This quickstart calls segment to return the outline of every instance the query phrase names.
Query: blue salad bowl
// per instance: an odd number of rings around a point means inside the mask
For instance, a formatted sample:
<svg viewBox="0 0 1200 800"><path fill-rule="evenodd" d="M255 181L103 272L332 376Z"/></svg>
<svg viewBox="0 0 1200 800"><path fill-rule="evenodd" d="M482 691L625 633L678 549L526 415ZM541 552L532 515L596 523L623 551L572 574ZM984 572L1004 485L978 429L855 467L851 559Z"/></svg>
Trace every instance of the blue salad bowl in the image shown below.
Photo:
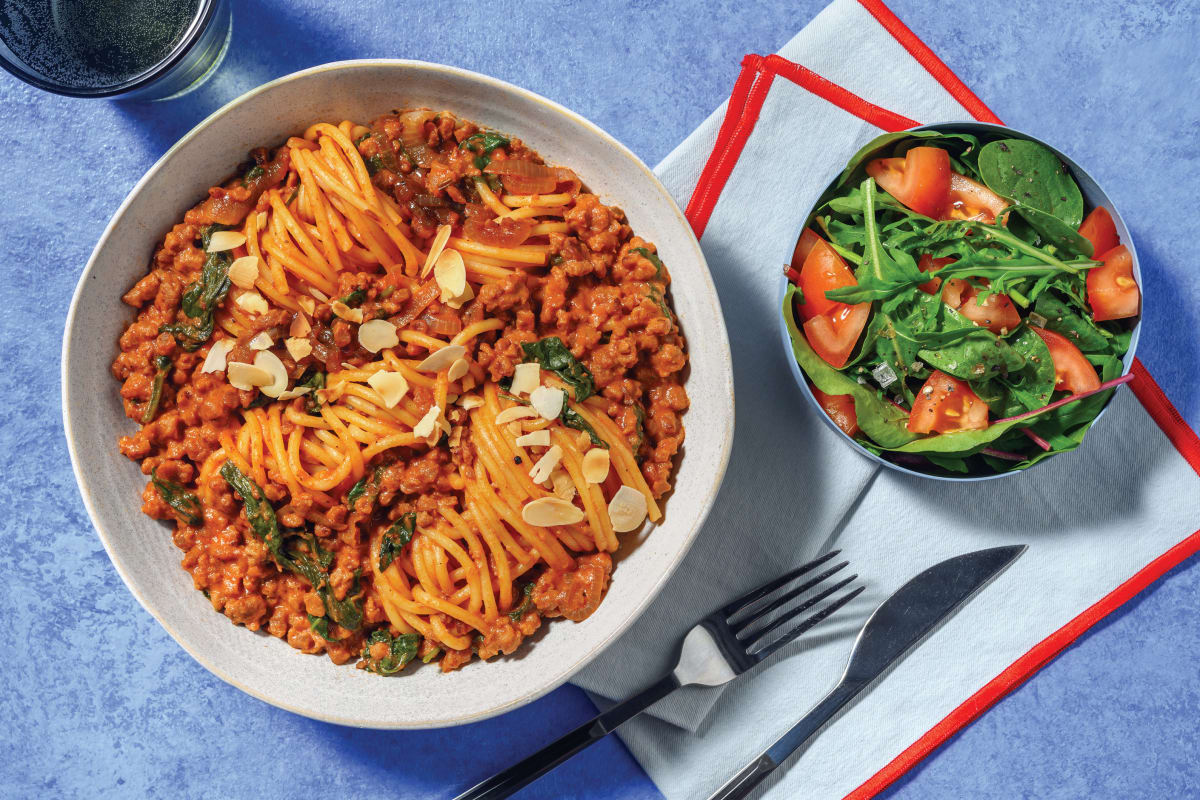
<svg viewBox="0 0 1200 800"><path fill-rule="evenodd" d="M1129 372L1132 366L1146 311L1146 300L1138 256L1127 225L1108 194L1084 168L1053 145L1039 138L1006 126L972 121L940 123L915 127L910 131L957 132L992 138L996 137L1025 139L1042 145L1052 151L1067 166L1081 191L1086 211L1102 206L1111 214L1121 243L1130 251L1135 279L1142 292L1142 309L1134 323L1129 346L1123 357L1123 374ZM891 470L922 478L947 481L980 481L1022 474L1048 459L1043 459L1029 468L994 473L957 475L944 472L927 471L876 454L839 428L820 405L805 374L794 356L787 324L782 313L783 302L789 283L787 276L782 276L778 288L779 329L789 368L810 409L849 446L865 457ZM828 191L833 188L854 151L849 151L836 165L831 178L814 203L798 221L794 236L787 242L782 261L790 264L793 249L800 235ZM1112 400L1111 396L1092 422L1093 427L1104 414Z"/></svg>

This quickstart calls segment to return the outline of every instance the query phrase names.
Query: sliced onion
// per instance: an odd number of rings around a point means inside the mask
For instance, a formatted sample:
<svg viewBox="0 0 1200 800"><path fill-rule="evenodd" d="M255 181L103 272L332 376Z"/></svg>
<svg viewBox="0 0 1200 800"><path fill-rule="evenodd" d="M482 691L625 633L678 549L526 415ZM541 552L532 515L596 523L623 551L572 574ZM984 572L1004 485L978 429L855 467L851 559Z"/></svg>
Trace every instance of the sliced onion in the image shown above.
<svg viewBox="0 0 1200 800"><path fill-rule="evenodd" d="M404 328L424 312L427 307L437 298L441 290L435 279L431 278L415 292L404 309L396 316L389 320L399 328Z"/></svg>
<svg viewBox="0 0 1200 800"><path fill-rule="evenodd" d="M429 311L426 311L418 318L428 326L429 332L436 335L453 336L460 332L462 328L462 323L458 316L452 314L436 315Z"/></svg>
<svg viewBox="0 0 1200 800"><path fill-rule="evenodd" d="M579 178L571 169L562 167L555 168L557 183L570 183L570 187L566 189L566 193L574 196L580 191L582 184Z"/></svg>
<svg viewBox="0 0 1200 800"><path fill-rule="evenodd" d="M558 183L556 169L524 159L493 160L484 168L484 172L501 176L504 187L510 193L523 195L544 194L553 192Z"/></svg>
<svg viewBox="0 0 1200 800"><path fill-rule="evenodd" d="M486 219L479 215L467 217L463 224L463 235L469 240L495 247L515 247L525 242L530 235L533 225L529 220L517 220L506 218L502 220Z"/></svg>
<svg viewBox="0 0 1200 800"><path fill-rule="evenodd" d="M419 110L406 112L400 116L401 130L400 139L406 150L419 167L425 168L432 164L433 156L427 145L424 128L425 124L435 116L434 112L426 110Z"/></svg>

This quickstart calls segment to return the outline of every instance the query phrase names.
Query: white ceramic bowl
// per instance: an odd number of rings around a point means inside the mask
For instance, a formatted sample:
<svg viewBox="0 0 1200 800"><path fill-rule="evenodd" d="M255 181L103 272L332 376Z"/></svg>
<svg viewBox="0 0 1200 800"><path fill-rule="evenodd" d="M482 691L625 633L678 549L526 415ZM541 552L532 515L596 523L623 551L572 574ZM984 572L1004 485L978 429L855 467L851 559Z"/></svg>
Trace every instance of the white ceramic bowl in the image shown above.
<svg viewBox="0 0 1200 800"><path fill-rule="evenodd" d="M67 320L62 357L64 426L81 495L111 560L136 598L192 656L220 678L265 701L300 714L346 725L387 728L439 727L477 720L521 706L563 683L610 644L655 597L686 552L710 508L726 468L733 435L733 383L730 350L717 295L699 245L679 208L646 166L624 146L582 117L529 91L468 71L414 61L369 60L334 63L302 71L266 84L218 110L169 150L135 186L107 227L78 283ZM410 669L397 678L384 678L296 651L280 640L233 625L194 590L167 527L140 514L140 494L146 482L137 465L117 452L116 438L135 429L123 413L110 367L118 336L133 314L118 298L143 274L158 242L180 217L257 146L276 144L315 121L368 120L395 107L424 107L445 110L523 139L550 162L571 167L605 203L623 207L635 232L655 243L673 275L672 298L689 346L691 409L683 416L688 435L662 525L622 544L609 593L597 612L583 623L556 621L512 657L474 663L445 676L435 668Z"/></svg>

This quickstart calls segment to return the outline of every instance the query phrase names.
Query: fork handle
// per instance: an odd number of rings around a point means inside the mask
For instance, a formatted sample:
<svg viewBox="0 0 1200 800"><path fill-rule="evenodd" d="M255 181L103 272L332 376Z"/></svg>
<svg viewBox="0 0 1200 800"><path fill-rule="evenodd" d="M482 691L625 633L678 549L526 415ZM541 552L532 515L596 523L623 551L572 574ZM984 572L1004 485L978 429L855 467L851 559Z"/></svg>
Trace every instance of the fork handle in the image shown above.
<svg viewBox="0 0 1200 800"><path fill-rule="evenodd" d="M679 688L681 684L672 672L642 691L593 718L511 767L483 781L459 796L454 800L497 800L508 797L583 749L605 737L631 718Z"/></svg>

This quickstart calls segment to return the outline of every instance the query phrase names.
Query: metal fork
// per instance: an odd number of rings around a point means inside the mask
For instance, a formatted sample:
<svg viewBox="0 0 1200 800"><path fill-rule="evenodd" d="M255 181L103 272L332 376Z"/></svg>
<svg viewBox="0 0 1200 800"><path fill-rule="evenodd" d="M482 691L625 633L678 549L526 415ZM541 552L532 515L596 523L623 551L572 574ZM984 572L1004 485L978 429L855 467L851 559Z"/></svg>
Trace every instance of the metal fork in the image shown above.
<svg viewBox="0 0 1200 800"><path fill-rule="evenodd" d="M837 611L866 588L862 585L845 593L790 628L783 627L857 580L856 574L840 580L785 611L786 606L822 584L848 565L844 560L772 598L791 583L833 560L841 551L832 551L763 585L711 613L691 629L683 641L675 669L639 693L593 718L520 762L458 796L455 800L498 800L509 796L578 752L595 743L650 706L685 685L719 686L733 680Z"/></svg>

